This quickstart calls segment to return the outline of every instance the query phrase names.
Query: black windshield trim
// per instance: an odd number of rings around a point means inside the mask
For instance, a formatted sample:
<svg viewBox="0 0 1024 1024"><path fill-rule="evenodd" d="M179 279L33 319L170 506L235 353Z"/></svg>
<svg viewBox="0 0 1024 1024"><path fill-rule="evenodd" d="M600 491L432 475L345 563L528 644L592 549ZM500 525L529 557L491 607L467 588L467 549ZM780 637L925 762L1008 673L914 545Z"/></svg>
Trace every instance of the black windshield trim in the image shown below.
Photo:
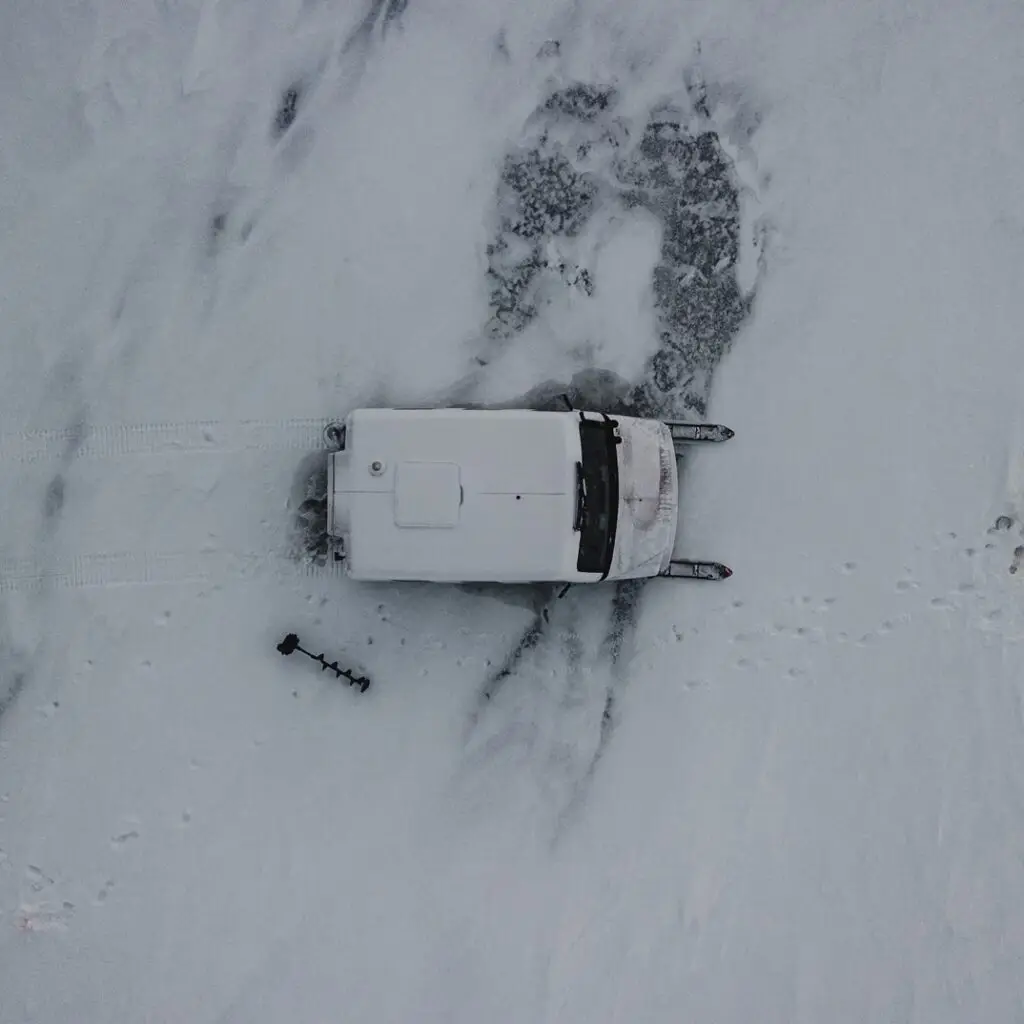
<svg viewBox="0 0 1024 1024"><path fill-rule="evenodd" d="M580 415L581 463L583 488L582 515L580 525L580 547L576 570L582 573L597 573L602 580L606 579L611 569L616 539L619 493L616 422L605 415L602 420L587 419Z"/></svg>

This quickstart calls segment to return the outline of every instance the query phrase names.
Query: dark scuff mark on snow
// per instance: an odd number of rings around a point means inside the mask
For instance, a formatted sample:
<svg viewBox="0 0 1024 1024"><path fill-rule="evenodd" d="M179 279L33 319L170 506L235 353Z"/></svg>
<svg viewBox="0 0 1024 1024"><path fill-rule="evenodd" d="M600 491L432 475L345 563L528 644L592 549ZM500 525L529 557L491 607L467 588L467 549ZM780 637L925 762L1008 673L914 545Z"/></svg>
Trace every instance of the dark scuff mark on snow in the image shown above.
<svg viewBox="0 0 1024 1024"><path fill-rule="evenodd" d="M27 673L23 671L4 671L4 686L0 691L0 719L17 699L23 690L28 677Z"/></svg>
<svg viewBox="0 0 1024 1024"><path fill-rule="evenodd" d="M0 722L8 710L12 707L26 687L30 675L29 662L22 651L18 650L11 635L5 608L0 604Z"/></svg>
<svg viewBox="0 0 1024 1024"><path fill-rule="evenodd" d="M381 16L382 22L386 25L398 20L402 16L406 10L408 5L408 0L387 0Z"/></svg>
<svg viewBox="0 0 1024 1024"><path fill-rule="evenodd" d="M77 418L67 425L65 447L62 457L65 464L69 464L74 459L88 435L89 429L86 419L86 411L82 410Z"/></svg>
<svg viewBox="0 0 1024 1024"><path fill-rule="evenodd" d="M44 522L51 523L58 518L64 506L65 498L65 480L63 474L57 473L51 480L46 489L43 505Z"/></svg>
<svg viewBox="0 0 1024 1024"><path fill-rule="evenodd" d="M48 483L44 492L42 504L42 530L44 537L48 538L57 527L66 502L67 474L72 464L88 435L89 429L86 409L81 407L76 418L69 423L65 430L65 438L63 450L61 454L61 470L57 471Z"/></svg>
<svg viewBox="0 0 1024 1024"><path fill-rule="evenodd" d="M60 416L65 422L59 468L43 488L39 506L39 520L26 548L25 570L42 580L53 566L55 549L54 540L59 530L68 494L68 479L73 463L90 433L88 404L82 398L80 358L75 356L62 356L51 372L48 391L38 412L44 423L47 415ZM5 596L0 592L0 718L16 702L30 681L38 644L20 641L12 627L8 602L16 599L14 595ZM46 587L41 587L39 593L29 599L32 619L45 624L49 617L51 596ZM73 410L73 416L67 420L68 410ZM0 585L4 568L0 565Z"/></svg>
<svg viewBox="0 0 1024 1024"><path fill-rule="evenodd" d="M280 91L272 110L264 110L261 116L268 120L265 130L268 146L274 149L275 174L265 187L224 185L227 196L220 196L199 231L205 231L206 256L215 258L229 242L243 246L249 239L271 200L278 174L293 173L313 153L318 132L316 110L338 103L357 89L375 48L391 29L400 26L409 0L373 0L362 6L365 12L339 42L331 33L316 32L303 64L291 64L275 85ZM238 152L239 140L233 131L226 141L226 151L232 155ZM302 0L302 14L310 14L320 5L311 0Z"/></svg>
<svg viewBox="0 0 1024 1024"><path fill-rule="evenodd" d="M304 90L300 83L292 83L282 93L271 125L271 136L274 141L280 140L295 121Z"/></svg>
<svg viewBox="0 0 1024 1024"><path fill-rule="evenodd" d="M494 49L497 55L504 61L508 61L511 56L510 50L508 44L507 34L504 27L497 32L494 42Z"/></svg>
<svg viewBox="0 0 1024 1024"><path fill-rule="evenodd" d="M50 479L43 493L41 512L41 527L42 537L48 541L57 528L66 502L67 492L67 474L75 458L86 438L89 429L84 408L77 418L70 423L66 429L64 446L61 455L61 468Z"/></svg>
<svg viewBox="0 0 1024 1024"><path fill-rule="evenodd" d="M604 702L597 728L598 734L590 756L580 767L578 780L569 793L564 806L557 817L551 841L556 844L571 825L584 802L592 781L618 722L619 695L628 683L628 669L635 647L634 641L645 583L638 580L629 580L615 585L611 606L610 621L596 660L609 666L607 684L603 689Z"/></svg>
<svg viewBox="0 0 1024 1024"><path fill-rule="evenodd" d="M344 47L345 51L356 45L364 45L368 43L374 34L379 34L383 37L392 26L398 24L408 5L408 0L372 0L369 10Z"/></svg>
<svg viewBox="0 0 1024 1024"><path fill-rule="evenodd" d="M329 552L329 539L327 531L327 502L328 454L325 450L312 453L305 458L297 469L288 505L291 512L289 547L292 558L305 565L322 567L327 564Z"/></svg>
<svg viewBox="0 0 1024 1024"><path fill-rule="evenodd" d="M206 228L206 253L208 257L214 258L221 252L228 240L228 231L231 221L230 209L224 208L217 208L209 216Z"/></svg>
<svg viewBox="0 0 1024 1024"><path fill-rule="evenodd" d="M617 723L616 698L616 690L613 685L604 691L605 700L598 727L598 736L594 752L568 793L563 806L556 815L551 837L551 847L555 848L574 822L585 803L586 798L604 752L607 748L613 729Z"/></svg>
<svg viewBox="0 0 1024 1024"><path fill-rule="evenodd" d="M544 628L548 619L545 607L525 629L499 667L487 676L479 692L481 702L491 702L506 681L514 675L526 655L539 645L544 635Z"/></svg>

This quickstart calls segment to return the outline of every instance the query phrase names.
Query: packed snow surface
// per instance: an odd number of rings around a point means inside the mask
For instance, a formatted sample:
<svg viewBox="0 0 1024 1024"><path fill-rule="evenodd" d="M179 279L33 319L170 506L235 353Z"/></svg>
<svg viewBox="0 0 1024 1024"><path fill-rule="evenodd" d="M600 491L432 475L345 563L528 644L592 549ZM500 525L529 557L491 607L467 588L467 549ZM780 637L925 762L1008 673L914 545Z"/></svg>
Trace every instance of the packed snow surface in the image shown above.
<svg viewBox="0 0 1024 1024"><path fill-rule="evenodd" d="M0 21L0 1022L225 1022L990 1022L1024 1020L1024 183L1024 6L999 2L660 0L87 1L9 0ZM548 404L558 392L614 411L727 423L737 437L682 459L679 554L728 561L736 575L721 584L646 583L569 591L352 583L324 564L316 529L322 423L361 405ZM274 644L294 630L309 649L374 678L365 695Z"/></svg>

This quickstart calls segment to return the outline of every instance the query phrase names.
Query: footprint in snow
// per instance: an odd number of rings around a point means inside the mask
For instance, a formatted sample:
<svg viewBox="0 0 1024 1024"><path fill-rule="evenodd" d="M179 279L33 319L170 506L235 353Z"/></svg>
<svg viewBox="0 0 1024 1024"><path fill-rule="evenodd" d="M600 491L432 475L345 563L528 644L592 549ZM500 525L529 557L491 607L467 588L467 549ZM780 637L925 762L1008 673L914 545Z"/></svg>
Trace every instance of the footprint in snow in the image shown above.
<svg viewBox="0 0 1024 1024"><path fill-rule="evenodd" d="M45 902L34 904L21 904L15 919L15 924L18 930L29 932L65 931L75 909L74 904L68 901L64 901L60 904Z"/></svg>

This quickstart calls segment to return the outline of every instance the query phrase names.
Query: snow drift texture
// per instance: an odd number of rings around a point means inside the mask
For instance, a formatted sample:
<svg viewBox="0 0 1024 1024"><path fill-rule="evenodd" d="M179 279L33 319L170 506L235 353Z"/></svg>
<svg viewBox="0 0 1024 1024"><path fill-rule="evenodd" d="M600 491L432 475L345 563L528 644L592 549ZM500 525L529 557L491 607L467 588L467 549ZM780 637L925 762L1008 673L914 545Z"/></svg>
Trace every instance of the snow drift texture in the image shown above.
<svg viewBox="0 0 1024 1024"><path fill-rule="evenodd" d="M1024 13L1009 4L634 2L265 2L14 3L0 13L0 934L0 1021L908 1021L1017 1020L1024 1012L1024 669L1024 435L1020 281L1024 258ZM728 422L737 438L682 462L679 553L728 560L737 575L719 586L660 583L569 591L352 585L319 563L320 427L357 404L551 404L560 392L609 410ZM292 629L309 648L375 677L366 695L273 648Z"/></svg>

